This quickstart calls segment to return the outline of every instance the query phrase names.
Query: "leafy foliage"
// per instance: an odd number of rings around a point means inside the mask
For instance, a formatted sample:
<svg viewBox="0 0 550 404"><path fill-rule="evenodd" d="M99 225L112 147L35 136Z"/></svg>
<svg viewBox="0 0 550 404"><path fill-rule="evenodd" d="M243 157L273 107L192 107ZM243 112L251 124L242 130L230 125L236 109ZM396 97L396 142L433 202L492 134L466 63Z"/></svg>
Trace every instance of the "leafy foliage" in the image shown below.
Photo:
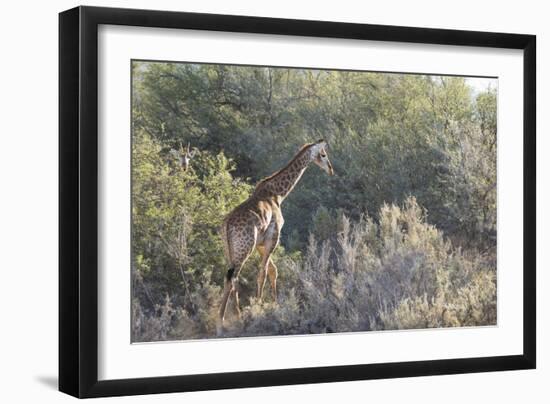
<svg viewBox="0 0 550 404"><path fill-rule="evenodd" d="M251 189L249 185L230 176L235 164L221 153L213 155L205 151L194 157L197 169L182 171L169 153L163 155L161 145L144 132L137 132L133 144L132 236L133 260L133 287L134 309L134 324L140 317L152 315L162 318L171 318L169 313L174 313L173 305L183 308L185 316L203 316L205 311L214 306L219 291L217 287L209 287L210 283L221 284L224 275L218 268L225 268L218 228L224 216L236 205L246 199ZM133 337L141 339L141 326L136 326ZM159 332L161 337L166 338L165 332Z"/></svg>

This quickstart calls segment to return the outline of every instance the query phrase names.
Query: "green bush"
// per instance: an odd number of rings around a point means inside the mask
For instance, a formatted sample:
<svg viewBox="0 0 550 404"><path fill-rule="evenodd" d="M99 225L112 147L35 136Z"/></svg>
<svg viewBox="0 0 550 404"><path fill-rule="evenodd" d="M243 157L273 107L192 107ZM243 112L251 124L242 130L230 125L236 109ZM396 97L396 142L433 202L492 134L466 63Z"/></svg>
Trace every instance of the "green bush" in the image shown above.
<svg viewBox="0 0 550 404"><path fill-rule="evenodd" d="M209 316L215 321L213 311L220 292L219 287L223 278L223 269L227 267L222 254L222 246L218 231L224 216L236 205L248 196L251 186L231 176L234 164L221 153L214 155L204 151L195 156L191 168L184 172L169 153L164 153L159 143L144 133L138 133L133 141L132 190L132 263L134 310L134 323L140 321L143 327L157 329L155 339L166 339L173 335L173 316L183 319L191 319L201 332L209 332L215 323L205 321ZM151 337L140 326L134 329L133 340L146 340ZM152 318L158 319L159 324L147 326L145 322Z"/></svg>

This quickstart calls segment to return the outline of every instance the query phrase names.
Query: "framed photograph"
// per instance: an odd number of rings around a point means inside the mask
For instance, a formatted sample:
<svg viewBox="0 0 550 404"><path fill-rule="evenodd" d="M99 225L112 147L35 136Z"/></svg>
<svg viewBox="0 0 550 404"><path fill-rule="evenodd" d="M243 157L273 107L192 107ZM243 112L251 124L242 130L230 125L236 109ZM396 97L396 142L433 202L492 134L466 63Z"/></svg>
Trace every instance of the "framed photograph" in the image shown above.
<svg viewBox="0 0 550 404"><path fill-rule="evenodd" d="M478 372L535 368L535 244L535 36L526 35L143 10L79 7L59 14L60 253L59 282L59 390L79 398Z"/></svg>

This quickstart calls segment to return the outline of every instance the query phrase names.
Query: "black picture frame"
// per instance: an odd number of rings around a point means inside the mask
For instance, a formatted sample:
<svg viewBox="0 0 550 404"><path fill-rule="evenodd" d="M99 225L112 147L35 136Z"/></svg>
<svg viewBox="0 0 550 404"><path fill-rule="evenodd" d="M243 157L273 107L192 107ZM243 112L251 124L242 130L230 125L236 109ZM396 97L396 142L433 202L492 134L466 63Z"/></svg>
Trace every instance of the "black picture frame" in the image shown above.
<svg viewBox="0 0 550 404"><path fill-rule="evenodd" d="M176 12L86 7L77 7L59 14L59 355L59 390L77 397L95 397L313 383L524 369L533 369L536 365L536 128L536 36L528 35L374 25ZM288 369L98 381L98 137L98 28L100 24L218 31L400 42L518 49L523 50L524 69L523 110L524 169L523 298L523 355L506 356Z"/></svg>

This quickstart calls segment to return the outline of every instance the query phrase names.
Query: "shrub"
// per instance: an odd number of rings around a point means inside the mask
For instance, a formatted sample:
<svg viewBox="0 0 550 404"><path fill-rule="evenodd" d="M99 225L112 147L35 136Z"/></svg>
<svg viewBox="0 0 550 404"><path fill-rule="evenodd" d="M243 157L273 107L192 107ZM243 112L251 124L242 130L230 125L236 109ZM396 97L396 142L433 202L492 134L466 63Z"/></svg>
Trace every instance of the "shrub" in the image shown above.
<svg viewBox="0 0 550 404"><path fill-rule="evenodd" d="M303 259L287 260L281 268L290 273L281 288L283 294L278 305L254 301L244 312L242 326L230 335L265 335L298 334L421 328L489 325L496 323L496 269L494 256L466 254L452 246L435 227L426 223L426 215L413 198L408 198L402 208L392 205L384 205L380 211L380 220L378 224L366 216L354 224L345 216L340 217L340 229L335 242L326 241L319 243L312 234Z"/></svg>

